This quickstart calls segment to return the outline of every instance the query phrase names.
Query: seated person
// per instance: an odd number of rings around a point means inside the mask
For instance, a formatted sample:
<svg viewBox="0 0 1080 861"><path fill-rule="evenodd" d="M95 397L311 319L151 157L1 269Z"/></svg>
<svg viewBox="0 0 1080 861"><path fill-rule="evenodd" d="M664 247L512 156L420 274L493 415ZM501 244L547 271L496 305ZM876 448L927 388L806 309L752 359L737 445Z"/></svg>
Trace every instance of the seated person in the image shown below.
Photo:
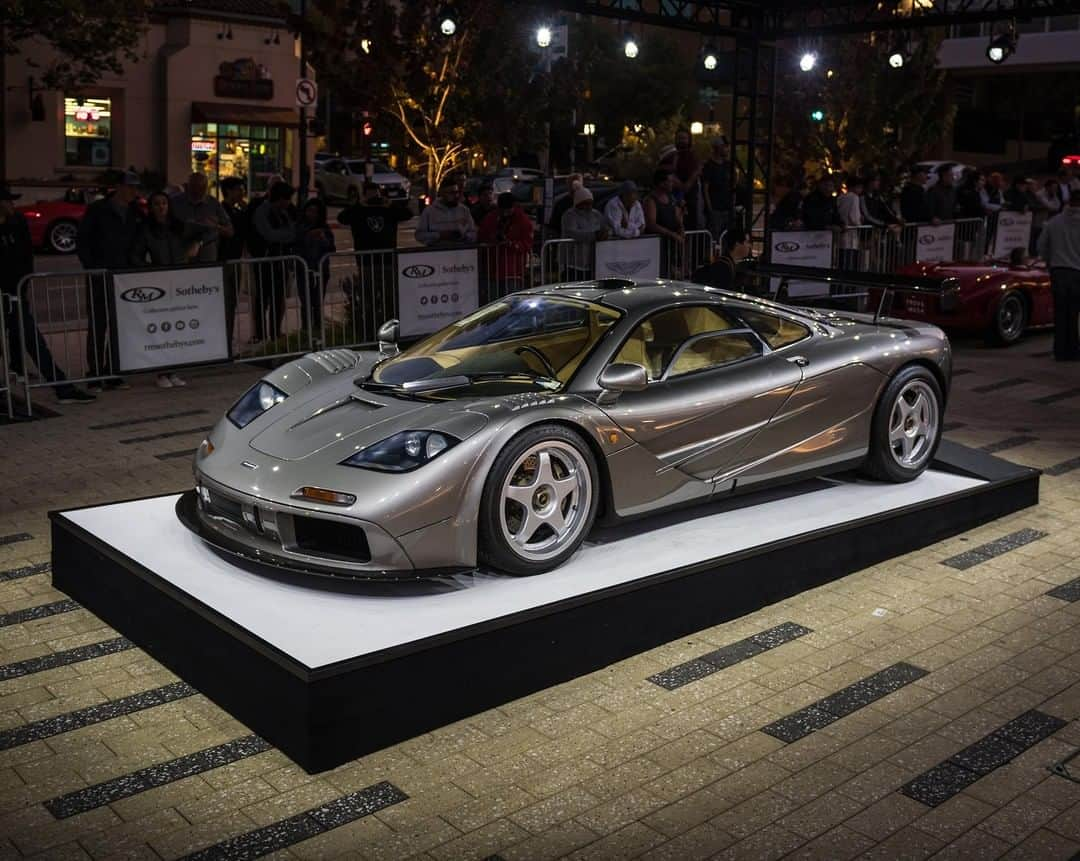
<svg viewBox="0 0 1080 861"><path fill-rule="evenodd" d="M691 280L696 283L723 289L736 290L737 265L750 256L751 249L748 234L741 228L730 228L721 237L721 254L714 262L698 268L692 275Z"/></svg>

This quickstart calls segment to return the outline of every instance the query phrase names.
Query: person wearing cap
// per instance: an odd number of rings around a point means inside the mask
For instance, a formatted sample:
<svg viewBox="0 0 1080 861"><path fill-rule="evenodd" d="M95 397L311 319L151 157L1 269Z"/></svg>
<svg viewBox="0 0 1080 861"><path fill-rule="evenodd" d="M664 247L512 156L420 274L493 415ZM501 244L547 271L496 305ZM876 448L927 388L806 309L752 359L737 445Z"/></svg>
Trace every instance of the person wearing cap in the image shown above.
<svg viewBox="0 0 1080 861"><path fill-rule="evenodd" d="M87 209L80 223L77 238L77 256L86 270L120 270L130 267L130 257L143 221L137 202L140 177L128 170L122 174L115 190L108 196L91 204ZM90 383L91 390L130 388L122 378L108 375L111 370L110 347L109 295L110 275L93 274L87 277L87 306L89 317L86 348L88 376L106 377L103 381Z"/></svg>
<svg viewBox="0 0 1080 861"><path fill-rule="evenodd" d="M561 234L563 239L573 239L574 243L565 243L560 248L560 254L566 273L567 280L573 281L584 280L592 277L594 248L596 240L604 240L609 236L604 216L593 207L593 195L588 189L581 187L573 192L573 207L564 213L561 223Z"/></svg>
<svg viewBox="0 0 1080 861"><path fill-rule="evenodd" d="M620 184L617 194L609 199L604 209L604 214L612 232L617 238L630 239L639 237L645 232L645 219L643 207L638 199L638 190L634 181L628 180Z"/></svg>
<svg viewBox="0 0 1080 861"><path fill-rule="evenodd" d="M10 349L9 370L20 376L26 373L25 355L30 354L44 382L61 382L55 390L58 401L64 404L79 404L94 401L95 397L67 382L63 371L56 366L49 347L34 321L32 304L25 290L20 296L18 288L23 278L33 273L34 265L32 242L26 218L14 208L14 202L22 196L13 194L7 184L0 184L0 300L3 304L5 336ZM20 331L20 308L22 325Z"/></svg>
<svg viewBox="0 0 1080 861"><path fill-rule="evenodd" d="M1038 243L1038 255L1045 261L1050 273L1054 310L1054 358L1058 361L1080 361L1080 190L1072 190L1067 205L1062 212L1049 220L1040 235Z"/></svg>
<svg viewBox="0 0 1080 861"><path fill-rule="evenodd" d="M446 180L440 186L438 200L424 209L419 218L415 231L415 239L423 245L430 246L448 243L471 243L476 241L476 226L468 209L461 201L461 187L456 181Z"/></svg>
<svg viewBox="0 0 1080 861"><path fill-rule="evenodd" d="M707 225L715 241L726 230L731 218L732 197L731 180L731 167L727 138L720 136L712 140L710 157L701 168L701 178Z"/></svg>
<svg viewBox="0 0 1080 861"><path fill-rule="evenodd" d="M522 289L526 284L526 269L533 244L534 226L531 220L516 202L512 193L506 191L498 196L496 208L485 216L478 228L478 241L495 247L491 251L494 257L493 275L500 295Z"/></svg>
<svg viewBox="0 0 1080 861"><path fill-rule="evenodd" d="M496 207L496 201L493 184L489 181L485 180L479 185L477 201L470 209L470 213L473 219L474 223L478 227L488 214L495 211Z"/></svg>

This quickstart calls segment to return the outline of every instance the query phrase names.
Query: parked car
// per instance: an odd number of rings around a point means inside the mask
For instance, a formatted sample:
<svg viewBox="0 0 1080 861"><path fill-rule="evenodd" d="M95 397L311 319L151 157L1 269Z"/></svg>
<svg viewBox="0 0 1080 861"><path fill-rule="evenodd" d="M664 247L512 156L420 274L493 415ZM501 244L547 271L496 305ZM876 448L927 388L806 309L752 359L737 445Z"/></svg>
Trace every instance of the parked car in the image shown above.
<svg viewBox="0 0 1080 861"><path fill-rule="evenodd" d="M939 170L943 167L951 167L954 181L958 186L965 171L977 169L971 165L947 161L924 161L915 165L916 168L923 169L927 171L929 175L926 187L928 189L938 182Z"/></svg>
<svg viewBox="0 0 1080 861"><path fill-rule="evenodd" d="M498 169L495 176L502 178L507 177L515 181L543 179L544 175L543 171L537 169L518 166L509 166Z"/></svg>
<svg viewBox="0 0 1080 861"><path fill-rule="evenodd" d="M18 206L17 210L26 217L34 246L58 254L70 254L75 252L78 226L89 204L103 196L103 192L95 188L68 188L60 198L48 200L39 200L33 203Z"/></svg>
<svg viewBox="0 0 1080 861"><path fill-rule="evenodd" d="M327 201L345 201L351 203L356 202L361 198L363 185L366 180L366 161L362 159L333 158L316 165L315 185L319 194ZM409 207L410 184L407 179L396 172L384 162L374 160L372 180L379 185L383 196L393 204L404 207Z"/></svg>
<svg viewBox="0 0 1080 861"><path fill-rule="evenodd" d="M958 280L958 293L947 302L931 295L897 294L890 315L930 323L951 331L982 334L990 344L1010 345L1018 341L1029 328L1053 326L1053 304L1049 274L1044 263L1027 261L1017 264L1000 261L976 262L921 263L902 268L900 274L953 278ZM871 290L871 303L879 297Z"/></svg>
<svg viewBox="0 0 1080 861"><path fill-rule="evenodd" d="M554 285L506 296L397 353L398 322L390 321L380 329L381 353L332 350L310 355L273 371L245 392L213 428L194 456L195 489L182 496L176 510L184 524L216 548L265 565L339 578L408 579L473 569L478 564L516 575L544 574L571 557L599 518L608 523L829 472L860 468L872 479L895 482L914 480L930 465L939 442L952 362L948 341L939 328L790 307L692 284L611 279L588 284Z"/></svg>

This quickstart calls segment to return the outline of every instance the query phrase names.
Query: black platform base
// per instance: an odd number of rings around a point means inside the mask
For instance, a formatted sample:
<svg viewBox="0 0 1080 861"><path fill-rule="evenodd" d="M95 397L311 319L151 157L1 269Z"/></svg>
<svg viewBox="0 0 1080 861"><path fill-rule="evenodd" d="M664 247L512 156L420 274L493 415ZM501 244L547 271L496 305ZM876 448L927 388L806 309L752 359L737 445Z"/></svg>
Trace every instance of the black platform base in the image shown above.
<svg viewBox="0 0 1080 861"><path fill-rule="evenodd" d="M824 529L686 566L455 631L313 669L257 637L73 522L64 512L53 512L53 582L310 772L329 769L357 757L535 691L577 677L676 638L731 619L859 569L920 548L1038 502L1039 473L945 441L941 447L934 468L984 480L971 489Z"/></svg>

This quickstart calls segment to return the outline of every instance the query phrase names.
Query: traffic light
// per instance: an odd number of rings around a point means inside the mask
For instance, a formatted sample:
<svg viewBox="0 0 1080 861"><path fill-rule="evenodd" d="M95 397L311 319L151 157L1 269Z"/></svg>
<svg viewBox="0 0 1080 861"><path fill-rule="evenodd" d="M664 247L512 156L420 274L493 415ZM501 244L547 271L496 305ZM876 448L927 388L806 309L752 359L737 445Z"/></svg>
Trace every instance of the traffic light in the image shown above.
<svg viewBox="0 0 1080 861"><path fill-rule="evenodd" d="M373 123L369 120L365 120L362 125L362 134L366 137L370 137L373 132Z"/></svg>
<svg viewBox="0 0 1080 861"><path fill-rule="evenodd" d="M810 112L810 118L813 122L818 123L823 122L825 118L825 114L823 110L819 108L817 108Z"/></svg>

